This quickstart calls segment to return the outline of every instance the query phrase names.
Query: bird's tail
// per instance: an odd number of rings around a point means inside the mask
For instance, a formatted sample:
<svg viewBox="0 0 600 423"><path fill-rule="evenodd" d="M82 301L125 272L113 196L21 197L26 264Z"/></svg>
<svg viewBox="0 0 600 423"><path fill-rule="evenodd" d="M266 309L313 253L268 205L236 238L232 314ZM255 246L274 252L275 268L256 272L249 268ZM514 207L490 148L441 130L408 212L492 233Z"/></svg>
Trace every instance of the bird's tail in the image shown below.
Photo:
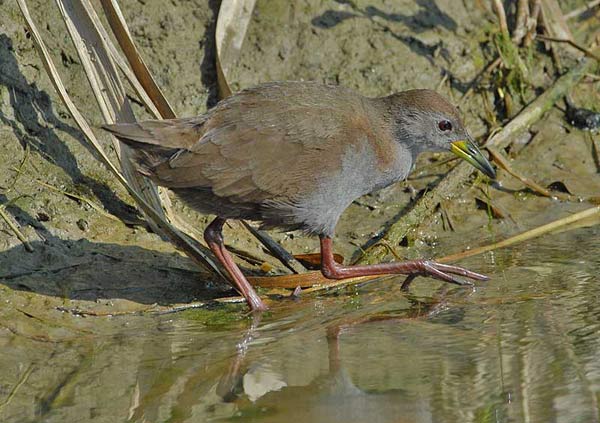
<svg viewBox="0 0 600 423"><path fill-rule="evenodd" d="M132 157L137 171L146 176L152 178L156 167L168 160L180 150L190 149L202 137L204 118L184 118L182 119L154 120L132 123L105 124L101 127L115 136L134 150Z"/></svg>

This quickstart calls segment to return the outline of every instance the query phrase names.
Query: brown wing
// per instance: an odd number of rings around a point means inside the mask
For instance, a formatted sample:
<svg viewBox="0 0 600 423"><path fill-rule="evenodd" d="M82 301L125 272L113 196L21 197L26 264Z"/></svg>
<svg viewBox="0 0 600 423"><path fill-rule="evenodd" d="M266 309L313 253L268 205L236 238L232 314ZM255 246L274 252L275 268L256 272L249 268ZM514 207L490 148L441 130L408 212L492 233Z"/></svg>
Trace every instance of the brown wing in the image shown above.
<svg viewBox="0 0 600 423"><path fill-rule="evenodd" d="M179 144L182 149L152 170L157 183L174 188L210 187L215 194L235 202L249 202L258 203L268 200L290 203L338 165L341 155L340 137L347 132L353 116L362 113L361 97L347 90L308 83L273 83L242 92L222 102L208 114L200 126L190 120L182 120L159 129L155 126L148 130L155 144L174 146ZM185 141L168 139L171 134ZM201 132L196 143L191 141ZM141 123L142 128L147 129L147 123Z"/></svg>

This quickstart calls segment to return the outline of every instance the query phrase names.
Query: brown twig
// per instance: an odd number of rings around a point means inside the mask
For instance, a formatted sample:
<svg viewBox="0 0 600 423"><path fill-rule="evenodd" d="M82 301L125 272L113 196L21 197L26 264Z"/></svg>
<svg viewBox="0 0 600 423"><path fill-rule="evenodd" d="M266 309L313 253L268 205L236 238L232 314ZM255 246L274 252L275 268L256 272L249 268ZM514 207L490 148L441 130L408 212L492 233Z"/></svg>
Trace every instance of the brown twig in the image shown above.
<svg viewBox="0 0 600 423"><path fill-rule="evenodd" d="M600 147L596 138L590 131L588 134L591 144L592 148L592 152L597 171L597 173L600 173Z"/></svg>
<svg viewBox="0 0 600 423"><path fill-rule="evenodd" d="M490 73L497 67L502 63L502 59L499 55L485 67L473 80L469 85L469 86L461 98L460 97L459 104L460 104L470 95L474 88L484 76Z"/></svg>
<svg viewBox="0 0 600 423"><path fill-rule="evenodd" d="M544 29L544 35L560 39L566 40L568 39L573 40L573 36L561 10L558 0L544 0L541 4L541 11L540 20ZM571 45L565 44L563 48L556 46L551 47L552 56L559 70L562 71L561 59L563 54L567 54L568 56L577 57L579 56L577 49Z"/></svg>
<svg viewBox="0 0 600 423"><path fill-rule="evenodd" d="M600 56L596 54L590 50L576 43L570 39L564 39L545 36L541 35L537 35L537 38L544 41L562 43L566 43L580 51L584 53L585 55L598 61L600 61Z"/></svg>
<svg viewBox="0 0 600 423"><path fill-rule="evenodd" d="M458 253L445 256L434 260L440 263L448 263L455 262L462 259L478 255L491 251L510 246L538 237L582 220L600 215L600 206L595 206L564 218L559 219L498 242L475 248ZM367 276L330 282L332 281L326 279L318 272L308 272L313 275L314 287L302 290L303 294L354 285L375 280L391 276Z"/></svg>
<svg viewBox="0 0 600 423"><path fill-rule="evenodd" d="M543 196L551 198L555 197L564 200L571 200L570 196L560 193L554 193L540 185L534 181L522 175L512 168L512 167L506 158L502 155L500 151L492 147L486 148L492 157L493 161L506 171L512 176L519 180L526 186L535 192Z"/></svg>

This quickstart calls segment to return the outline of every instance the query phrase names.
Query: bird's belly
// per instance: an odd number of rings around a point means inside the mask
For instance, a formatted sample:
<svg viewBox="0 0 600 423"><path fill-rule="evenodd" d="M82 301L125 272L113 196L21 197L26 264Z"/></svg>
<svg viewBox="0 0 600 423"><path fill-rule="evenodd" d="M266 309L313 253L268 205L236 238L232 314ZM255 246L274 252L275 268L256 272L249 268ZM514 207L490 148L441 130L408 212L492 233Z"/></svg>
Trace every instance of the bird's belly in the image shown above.
<svg viewBox="0 0 600 423"><path fill-rule="evenodd" d="M359 149L349 148L342 158L340 170L334 174L330 174L323 177L318 181L316 188L295 204L293 212L298 226L308 232L317 234L332 235L341 214L352 202L363 195L385 187L401 179L405 178L409 171L412 163L410 155L406 156L402 151L391 152L396 156L386 168L381 168L377 162L375 155L371 149L364 147Z"/></svg>

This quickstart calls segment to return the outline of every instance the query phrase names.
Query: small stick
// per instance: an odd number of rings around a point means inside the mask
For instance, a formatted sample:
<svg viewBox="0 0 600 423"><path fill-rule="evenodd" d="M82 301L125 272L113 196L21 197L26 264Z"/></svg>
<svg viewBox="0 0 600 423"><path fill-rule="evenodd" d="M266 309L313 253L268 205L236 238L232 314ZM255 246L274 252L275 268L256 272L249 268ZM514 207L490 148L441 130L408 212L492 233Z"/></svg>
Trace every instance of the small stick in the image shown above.
<svg viewBox="0 0 600 423"><path fill-rule="evenodd" d="M441 201L440 204L440 208L442 212L442 215L446 222L448 226L448 229L453 232L455 231L455 225L453 220L448 210L446 205L447 201Z"/></svg>
<svg viewBox="0 0 600 423"><path fill-rule="evenodd" d="M537 35L537 39L538 38L544 41L553 42L564 43L568 44L573 47L582 52L587 56L592 58L600 62L600 56L596 54L588 49L579 45L572 40L568 39L564 39L545 36L541 35Z"/></svg>
<svg viewBox="0 0 600 423"><path fill-rule="evenodd" d="M564 17L566 20L574 18L585 12L590 10L599 5L600 5L600 0L594 0L589 2L584 6L574 10L564 15Z"/></svg>
<svg viewBox="0 0 600 423"><path fill-rule="evenodd" d="M440 91L442 87L446 82L448 78L448 73L445 72L442 78L438 84L436 90L439 91Z"/></svg>
<svg viewBox="0 0 600 423"><path fill-rule="evenodd" d="M554 193L535 182L516 172L505 157L494 147L486 147L495 162L512 176L520 181L535 192L543 196L551 198L554 197L564 200L569 200L571 196L567 196L561 193Z"/></svg>
<svg viewBox="0 0 600 423"><path fill-rule="evenodd" d="M278 243L262 231L253 227L245 221L241 221L242 225L264 245L274 257L278 259L282 264L295 273L302 273L306 271L306 269L299 261L294 258L294 256L285 249Z"/></svg>
<svg viewBox="0 0 600 423"><path fill-rule="evenodd" d="M527 32L527 26L529 18L529 0L518 0L517 6L517 10L516 23L513 33L512 39L515 43L515 44L519 45L525 36Z"/></svg>
<svg viewBox="0 0 600 423"><path fill-rule="evenodd" d="M111 220L120 221L120 219L113 215L107 212L100 206L89 199L79 195L68 192L42 181L42 180L37 179L34 181L46 188L50 189L50 190L63 195L72 199L80 201L88 205L93 209Z"/></svg>
<svg viewBox="0 0 600 423"><path fill-rule="evenodd" d="M6 223L13 232L17 237L23 244L26 251L30 252L34 252L34 248L31 245L27 239L21 232L13 222L12 220L4 210L4 206L0 204L0 216Z"/></svg>
<svg viewBox="0 0 600 423"><path fill-rule="evenodd" d="M16 185L18 181L18 180L24 172L23 171L24 166L28 159L29 158L30 150L29 144L25 144L25 152L23 158L20 163L18 167L14 169L14 170L16 174L12 182L6 190L6 192L8 192L12 190Z"/></svg>
<svg viewBox="0 0 600 423"><path fill-rule="evenodd" d="M559 219L498 242L475 248L454 254L445 256L434 261L441 263L448 263L487 252L503 248L535 238L576 222L595 216L600 215L600 206L595 206L564 218ZM322 275L320 281L321 285L306 289L301 292L308 293L321 291L332 288L338 288L362 283L387 276L379 276L365 276L336 281L328 283L326 279ZM317 275L312 275L316 286L318 280ZM300 278L305 275L298 275L296 279ZM312 274L318 272L308 272ZM393 277L399 275L389 275Z"/></svg>
<svg viewBox="0 0 600 423"><path fill-rule="evenodd" d="M469 86L461 98L460 97L459 104L460 104L470 95L476 85L483 77L485 75L491 72L502 63L501 57L497 57L484 68L473 80L469 85Z"/></svg>
<svg viewBox="0 0 600 423"><path fill-rule="evenodd" d="M507 23L505 10L501 0L493 0L492 3L493 8L497 16L498 16L500 29L503 35L507 38L511 37L510 36Z"/></svg>
<svg viewBox="0 0 600 423"><path fill-rule="evenodd" d="M590 139L590 141L592 145L592 151L594 159L595 164L597 169L597 173L600 173L600 147L597 140L592 134L591 131L588 135Z"/></svg>

